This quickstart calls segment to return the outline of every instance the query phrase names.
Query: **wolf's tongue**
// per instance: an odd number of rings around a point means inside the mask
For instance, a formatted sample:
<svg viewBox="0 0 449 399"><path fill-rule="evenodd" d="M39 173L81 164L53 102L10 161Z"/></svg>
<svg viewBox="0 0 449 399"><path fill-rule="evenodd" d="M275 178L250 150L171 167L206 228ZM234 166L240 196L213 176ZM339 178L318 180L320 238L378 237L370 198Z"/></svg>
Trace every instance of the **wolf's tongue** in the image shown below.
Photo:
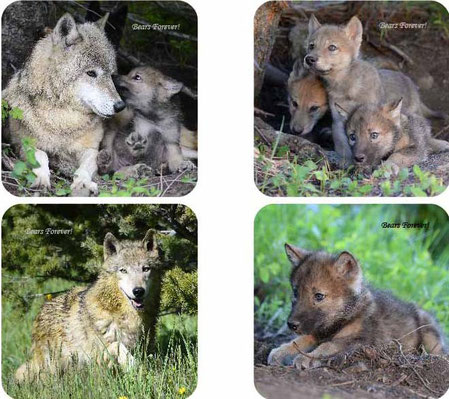
<svg viewBox="0 0 449 399"><path fill-rule="evenodd" d="M137 300L132 300L133 304L135 307L136 308L140 309L144 307L144 306L143 302L141 302Z"/></svg>

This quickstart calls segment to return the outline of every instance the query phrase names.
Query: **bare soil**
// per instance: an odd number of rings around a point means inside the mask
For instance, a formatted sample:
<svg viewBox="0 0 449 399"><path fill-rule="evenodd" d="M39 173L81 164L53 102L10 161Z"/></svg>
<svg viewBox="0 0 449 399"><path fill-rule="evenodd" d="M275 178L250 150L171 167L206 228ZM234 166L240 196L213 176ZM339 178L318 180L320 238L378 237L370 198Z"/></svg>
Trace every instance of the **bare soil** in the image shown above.
<svg viewBox="0 0 449 399"><path fill-rule="evenodd" d="M330 360L327 365L319 368L300 371L292 367L268 366L266 360L270 350L283 342L287 342L291 337L282 336L263 340L255 340L255 360L254 379L256 388L261 395L268 399L279 399L322 398L326 394L336 398L364 398L368 399L385 398L439 398L449 389L449 355L441 356L413 353L403 353L398 344L394 342L382 348L366 347L348 354Z"/></svg>

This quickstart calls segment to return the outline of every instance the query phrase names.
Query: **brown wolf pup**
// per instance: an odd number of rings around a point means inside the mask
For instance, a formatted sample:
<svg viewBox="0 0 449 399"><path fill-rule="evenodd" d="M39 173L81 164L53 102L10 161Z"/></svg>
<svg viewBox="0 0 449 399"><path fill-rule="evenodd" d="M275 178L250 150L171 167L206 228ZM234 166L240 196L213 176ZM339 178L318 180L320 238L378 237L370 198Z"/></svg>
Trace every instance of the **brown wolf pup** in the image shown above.
<svg viewBox="0 0 449 399"><path fill-rule="evenodd" d="M346 125L346 132L355 163L363 167L373 168L379 165L383 161L392 168L393 173L397 174L400 168L409 167L424 160L429 154L438 152L449 151L449 142L432 138L430 123L421 116L401 113L402 99L398 101L381 105L363 105L358 108L350 115L337 104L338 111L344 119L349 119Z"/></svg>
<svg viewBox="0 0 449 399"><path fill-rule="evenodd" d="M291 281L293 292L292 308L287 325L299 336L294 340L271 351L268 358L268 364L293 365L298 369L318 367L330 357L353 350L363 345L377 345L397 340L403 345L404 349L417 349L424 347L427 352L433 354L447 353L442 333L432 316L412 303L406 303L394 297L389 293L373 289L364 282L360 265L353 255L345 251L336 256L322 251L309 251L286 244L285 249L292 266Z"/></svg>
<svg viewBox="0 0 449 399"><path fill-rule="evenodd" d="M313 14L309 21L309 33L306 44L307 48L307 54L304 58L304 67L309 69L323 79L326 85L333 122L332 132L336 150L344 159L351 159L351 153L344 130L344 124L335 108L335 103L338 103L349 112L358 106L364 104L374 104L400 97L404 98L404 108L411 113L416 113L424 116L443 117L443 115L430 110L421 101L416 87L408 77L399 72L387 70L379 71L370 63L359 58L359 53L362 40L363 28L359 19L354 15L345 26L321 25Z"/></svg>
<svg viewBox="0 0 449 399"><path fill-rule="evenodd" d="M42 308L33 325L32 338L31 359L19 367L15 375L17 382L31 381L62 370L73 364L80 366L89 362L94 362L110 364L114 362L126 367L135 363L131 353L142 337L149 341L154 333L154 325L159 307L159 296L162 276L165 266L164 255L157 242L158 236L154 230L149 230L141 241L117 240L111 233L107 233L104 240L104 262L98 278L90 287L78 287L45 303Z"/></svg>

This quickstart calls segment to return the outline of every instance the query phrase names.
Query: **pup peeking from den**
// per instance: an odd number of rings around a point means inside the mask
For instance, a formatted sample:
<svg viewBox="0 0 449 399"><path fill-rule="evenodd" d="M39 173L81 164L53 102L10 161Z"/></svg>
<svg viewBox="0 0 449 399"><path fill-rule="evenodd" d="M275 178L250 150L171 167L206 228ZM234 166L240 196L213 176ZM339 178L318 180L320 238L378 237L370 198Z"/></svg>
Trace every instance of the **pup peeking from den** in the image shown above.
<svg viewBox="0 0 449 399"><path fill-rule="evenodd" d="M171 2L150 2L89 2L88 8L63 3L17 2L10 5L3 14L3 58L2 67L4 147L3 158L3 181L6 188L17 195L58 195L181 196L192 190L196 180L197 159L196 46L197 21L195 11L185 3ZM23 34L20 46L9 31ZM180 23L173 24L175 14Z"/></svg>
<svg viewBox="0 0 449 399"><path fill-rule="evenodd" d="M447 15L447 11L434 2L421 3L406 10L403 3L344 2L340 4L287 2L281 4L270 2L259 8L255 21L255 89L256 185L269 195L415 195L419 194L433 195L442 191L449 181L448 169L449 159L449 101L442 101L449 89L446 69L441 61L447 54L447 46L434 45L441 32L436 23L420 23L424 17L433 22L438 12ZM436 64L423 63L421 46L431 45ZM418 191L414 185L427 171L426 177L437 184L429 191L425 184ZM408 22L388 25L379 23L387 18L400 19ZM275 42L268 39L276 34Z"/></svg>

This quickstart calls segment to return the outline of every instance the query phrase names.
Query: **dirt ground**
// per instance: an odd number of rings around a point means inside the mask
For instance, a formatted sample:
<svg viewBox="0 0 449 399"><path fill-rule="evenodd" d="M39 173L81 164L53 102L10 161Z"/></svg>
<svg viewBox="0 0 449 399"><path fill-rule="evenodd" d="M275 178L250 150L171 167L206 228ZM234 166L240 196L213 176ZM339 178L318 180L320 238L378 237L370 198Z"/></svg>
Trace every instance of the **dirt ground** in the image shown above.
<svg viewBox="0 0 449 399"><path fill-rule="evenodd" d="M295 51L288 37L294 27L299 33L295 35L295 40L301 44L307 36L307 26L308 16L313 12L321 23L340 24L346 23L352 15L358 15L364 27L364 38L361 49L362 58L379 61L389 66L380 66L400 71L411 77L419 89L423 102L432 109L449 115L449 35L447 29L432 22L435 18L435 10L430 8L429 3L420 3L416 5L403 6L399 3L387 2L377 5L372 2L317 2L312 3L306 2L293 3L283 14L270 60L271 65L286 76L290 73L294 59ZM291 133L289 127L290 117L288 109L288 94L285 86L276 81L266 78L256 101L256 106L266 114L255 114L278 131L283 125L283 133ZM449 184L449 157L444 153L430 156L421 166L425 170L435 173L445 184ZM427 24L425 29L388 29L383 37L378 26L380 22L394 23L402 21ZM440 119L431 120L433 137L449 141L449 121Z"/></svg>
<svg viewBox="0 0 449 399"><path fill-rule="evenodd" d="M325 366L319 368L300 371L291 367L273 366L267 366L266 359L271 349L284 342L288 342L292 337L283 335L263 340L255 339L255 357L254 380L256 388L261 395L268 399L304 399L322 398L328 395L334 398L361 398L365 399L390 398L439 398L449 389L449 355L443 356L412 354L404 354L395 342L383 348L375 348L367 347L337 359L333 359Z"/></svg>

